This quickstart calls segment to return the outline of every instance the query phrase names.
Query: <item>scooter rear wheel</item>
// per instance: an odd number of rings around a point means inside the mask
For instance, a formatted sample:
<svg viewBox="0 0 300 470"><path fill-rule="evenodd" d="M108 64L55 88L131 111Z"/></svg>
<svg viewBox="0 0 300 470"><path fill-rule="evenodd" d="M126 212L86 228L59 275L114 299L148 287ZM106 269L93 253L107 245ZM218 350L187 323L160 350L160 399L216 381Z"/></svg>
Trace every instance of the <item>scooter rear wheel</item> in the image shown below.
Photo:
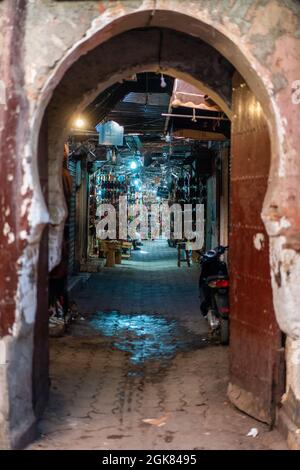
<svg viewBox="0 0 300 470"><path fill-rule="evenodd" d="M204 299L201 303L200 308L200 310L203 316L206 317L208 312L209 306L208 304Z"/></svg>
<svg viewBox="0 0 300 470"><path fill-rule="evenodd" d="M221 317L220 320L220 341L222 345L227 345L229 342L229 322L228 320Z"/></svg>

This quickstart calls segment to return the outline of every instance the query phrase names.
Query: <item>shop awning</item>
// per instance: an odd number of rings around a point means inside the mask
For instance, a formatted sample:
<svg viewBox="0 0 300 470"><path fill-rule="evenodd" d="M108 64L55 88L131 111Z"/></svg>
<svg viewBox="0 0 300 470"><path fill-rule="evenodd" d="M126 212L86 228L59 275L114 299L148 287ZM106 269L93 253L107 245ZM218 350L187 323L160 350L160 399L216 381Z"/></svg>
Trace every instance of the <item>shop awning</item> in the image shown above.
<svg viewBox="0 0 300 470"><path fill-rule="evenodd" d="M207 141L222 141L226 140L226 138L222 133L205 131L198 130L192 129L180 129L178 130L177 130L172 133L173 137L187 139L187 138L196 140Z"/></svg>
<svg viewBox="0 0 300 470"><path fill-rule="evenodd" d="M208 98L206 94L202 92L197 88L179 79L175 79L173 91L170 103L171 107L186 107L205 110L210 111L215 111L219 112L222 111L217 104L215 104L212 100Z"/></svg>

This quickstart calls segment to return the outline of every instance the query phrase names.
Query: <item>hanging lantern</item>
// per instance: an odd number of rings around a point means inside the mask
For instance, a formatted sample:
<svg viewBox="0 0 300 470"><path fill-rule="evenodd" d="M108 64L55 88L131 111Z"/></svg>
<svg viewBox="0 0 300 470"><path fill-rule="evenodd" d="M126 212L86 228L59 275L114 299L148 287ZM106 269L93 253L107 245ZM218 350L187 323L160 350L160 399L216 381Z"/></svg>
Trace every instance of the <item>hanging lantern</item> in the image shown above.
<svg viewBox="0 0 300 470"><path fill-rule="evenodd" d="M97 124L96 129L99 135L98 143L102 145L115 146L123 146L124 128L114 121L108 121L105 123Z"/></svg>

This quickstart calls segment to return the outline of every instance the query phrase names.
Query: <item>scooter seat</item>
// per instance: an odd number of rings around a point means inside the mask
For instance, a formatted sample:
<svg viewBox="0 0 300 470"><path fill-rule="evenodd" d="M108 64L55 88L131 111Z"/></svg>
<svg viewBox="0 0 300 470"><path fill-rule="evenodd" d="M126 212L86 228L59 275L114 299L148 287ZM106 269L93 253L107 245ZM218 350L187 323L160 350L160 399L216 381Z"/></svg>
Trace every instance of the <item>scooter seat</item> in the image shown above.
<svg viewBox="0 0 300 470"><path fill-rule="evenodd" d="M220 274L218 275L213 275L209 276L205 279L207 283L208 282L209 282L222 279L228 279L228 277L229 276Z"/></svg>

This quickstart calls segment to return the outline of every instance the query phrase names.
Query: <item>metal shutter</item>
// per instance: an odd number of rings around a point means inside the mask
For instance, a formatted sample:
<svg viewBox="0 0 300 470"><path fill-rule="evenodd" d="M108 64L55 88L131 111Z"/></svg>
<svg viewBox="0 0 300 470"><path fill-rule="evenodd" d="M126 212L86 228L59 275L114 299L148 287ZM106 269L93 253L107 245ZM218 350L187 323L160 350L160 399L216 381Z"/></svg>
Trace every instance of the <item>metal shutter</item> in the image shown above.
<svg viewBox="0 0 300 470"><path fill-rule="evenodd" d="M76 239L76 161L70 158L68 162L68 167L70 174L72 178L72 194L70 200L68 222L69 249L69 253L68 268L69 275L75 274Z"/></svg>

